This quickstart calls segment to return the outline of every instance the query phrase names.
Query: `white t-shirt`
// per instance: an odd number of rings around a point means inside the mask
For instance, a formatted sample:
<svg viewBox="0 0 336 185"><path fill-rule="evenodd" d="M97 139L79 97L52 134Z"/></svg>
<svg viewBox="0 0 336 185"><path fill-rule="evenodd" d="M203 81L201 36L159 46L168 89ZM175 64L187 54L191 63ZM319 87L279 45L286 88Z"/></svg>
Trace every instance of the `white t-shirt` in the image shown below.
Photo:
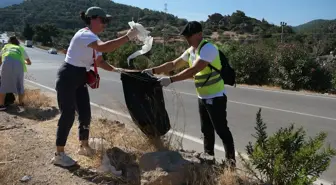
<svg viewBox="0 0 336 185"><path fill-rule="evenodd" d="M87 46L92 42L100 40L97 35L92 32L91 30L84 28L78 31L74 36L71 41L66 55L65 62L66 62L75 66L80 67L86 67L88 71L93 63L93 49ZM102 53L96 52L98 55Z"/></svg>
<svg viewBox="0 0 336 185"><path fill-rule="evenodd" d="M218 55L219 54L218 51L214 45L210 43L207 43L201 48L199 58L204 61L211 63L213 62ZM196 60L196 55L193 49L195 48L191 47L190 46L180 57L181 59L187 62L189 61L189 52L193 65ZM201 95L197 96L202 99L208 99L218 97L224 96L222 95L227 93L224 90L218 93L206 96L199 96ZM197 47L196 52L198 49Z"/></svg>

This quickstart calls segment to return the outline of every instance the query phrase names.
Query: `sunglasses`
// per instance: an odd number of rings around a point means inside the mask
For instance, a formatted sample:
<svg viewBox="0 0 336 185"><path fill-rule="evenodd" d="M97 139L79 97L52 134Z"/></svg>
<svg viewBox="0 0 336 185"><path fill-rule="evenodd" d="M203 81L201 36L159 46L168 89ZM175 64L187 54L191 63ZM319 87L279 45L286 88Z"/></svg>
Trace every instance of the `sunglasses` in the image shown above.
<svg viewBox="0 0 336 185"><path fill-rule="evenodd" d="M106 17L92 16L91 19L94 19L99 18L100 19L102 24L108 24L110 21L110 19Z"/></svg>
<svg viewBox="0 0 336 185"><path fill-rule="evenodd" d="M101 20L102 24L108 24L110 21L110 19L108 18L99 17Z"/></svg>

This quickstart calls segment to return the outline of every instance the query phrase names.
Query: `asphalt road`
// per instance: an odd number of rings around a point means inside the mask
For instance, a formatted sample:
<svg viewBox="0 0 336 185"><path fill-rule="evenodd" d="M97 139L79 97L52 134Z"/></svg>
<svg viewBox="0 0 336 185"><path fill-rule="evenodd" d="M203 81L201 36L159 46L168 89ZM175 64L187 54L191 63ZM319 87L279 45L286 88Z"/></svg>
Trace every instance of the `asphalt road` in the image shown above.
<svg viewBox="0 0 336 185"><path fill-rule="evenodd" d="M256 114L259 108L262 108L262 116L267 125L268 133L273 133L281 127L285 127L294 122L297 126L303 126L309 136L315 136L318 132L323 131L328 132L328 137L327 141L336 149L336 97L320 95L310 95L287 91L277 91L267 90L260 88L254 88L236 87L238 88L227 87L228 103L228 108L227 110L229 125L234 137L236 147L238 151L244 152L247 143L254 140L251 134L255 133L254 129ZM197 99L193 82L187 81L175 83L165 89L164 93L166 104L166 108L170 116L171 122L176 130L197 138L201 138L200 125L198 110ZM36 48L25 48L32 61L32 65L28 67L28 71L26 78L48 87L55 88L55 79L57 70L64 60L64 55L61 54L55 55L48 54L47 51ZM101 84L99 90L90 90L91 101L102 106L127 114L122 87L119 74L104 71L100 68ZM323 174L321 178L331 182L336 180L335 176L336 172L336 159L333 159L329 169ZM222 146L220 139L216 136L216 144ZM196 145L199 151L203 145Z"/></svg>

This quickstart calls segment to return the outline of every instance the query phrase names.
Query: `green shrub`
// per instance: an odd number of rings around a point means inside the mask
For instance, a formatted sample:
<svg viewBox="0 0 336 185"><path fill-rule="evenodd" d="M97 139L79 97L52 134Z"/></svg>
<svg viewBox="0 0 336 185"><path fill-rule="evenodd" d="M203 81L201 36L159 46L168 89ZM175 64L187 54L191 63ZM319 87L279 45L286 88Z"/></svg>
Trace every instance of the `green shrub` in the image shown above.
<svg viewBox="0 0 336 185"><path fill-rule="evenodd" d="M333 91L335 91L336 93L336 71L335 71L332 76L332 82L331 80L332 86Z"/></svg>
<svg viewBox="0 0 336 185"><path fill-rule="evenodd" d="M308 87L305 89L321 92L326 92L332 88L333 84L332 85L332 80L333 76L330 71L329 71L323 67L320 66L315 63L315 68L312 69L310 81L309 80Z"/></svg>
<svg viewBox="0 0 336 185"><path fill-rule="evenodd" d="M109 62L111 64L117 67L125 68L129 68L127 61L128 56L140 49L142 48L133 43L127 43L114 51L107 54L107 59Z"/></svg>
<svg viewBox="0 0 336 185"><path fill-rule="evenodd" d="M298 129L295 129L293 124L286 128L281 128L272 136L268 136L266 132L266 123L264 123L261 117L261 109L259 109L256 118L256 135L252 135L257 139L253 145L250 141L246 148L249 159L244 159L241 154L239 154L246 169L258 179L264 183L270 183L274 185L304 185L311 184L327 169L330 164L331 158L336 155L336 151L329 146L323 149L322 147L327 136L327 134L323 132L319 133L315 138L310 138L306 141L306 134L302 127Z"/></svg>
<svg viewBox="0 0 336 185"><path fill-rule="evenodd" d="M280 86L285 89L298 90L304 89L318 91L325 91L331 87L331 74L326 70L320 66L315 59L311 58L309 55L301 45L291 44L284 44L277 47L275 59L271 69L273 74L275 75L274 80L275 84Z"/></svg>
<svg viewBox="0 0 336 185"><path fill-rule="evenodd" d="M228 54L229 61L236 72L236 77L237 83L242 83L254 85L261 85L268 84L270 79L270 63L269 54L267 49L253 44L254 45L250 44L246 45L241 45L237 47L237 49L233 48L232 52ZM229 52L224 52L227 53Z"/></svg>

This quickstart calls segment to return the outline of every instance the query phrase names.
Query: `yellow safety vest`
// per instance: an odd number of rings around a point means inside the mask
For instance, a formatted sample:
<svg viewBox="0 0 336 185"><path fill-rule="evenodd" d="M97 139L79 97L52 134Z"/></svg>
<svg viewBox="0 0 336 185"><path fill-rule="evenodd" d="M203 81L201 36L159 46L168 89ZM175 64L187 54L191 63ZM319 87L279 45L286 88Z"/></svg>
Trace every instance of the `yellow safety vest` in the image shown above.
<svg viewBox="0 0 336 185"><path fill-rule="evenodd" d="M213 70L209 67L205 67L204 69L199 72L194 76L194 80L196 88L196 91L199 96L208 96L216 94L222 91L224 91L224 82L219 73ZM217 56L211 63L211 65L220 70L221 70L222 67L221 64L219 52ZM200 48L199 48L204 42L208 42L206 40L202 40L195 52L196 60L200 57ZM188 49L189 55L189 64L190 68L193 65L190 53ZM206 83L204 83L209 76L210 74L211 76ZM216 44L215 47L217 48Z"/></svg>
<svg viewBox="0 0 336 185"><path fill-rule="evenodd" d="M21 46L16 45L7 43L4 47L3 47L1 52L2 54L2 61L4 61L6 57L9 57L13 59L18 60L22 63L24 71L25 72L27 72L27 68L25 63L24 52L24 48Z"/></svg>

